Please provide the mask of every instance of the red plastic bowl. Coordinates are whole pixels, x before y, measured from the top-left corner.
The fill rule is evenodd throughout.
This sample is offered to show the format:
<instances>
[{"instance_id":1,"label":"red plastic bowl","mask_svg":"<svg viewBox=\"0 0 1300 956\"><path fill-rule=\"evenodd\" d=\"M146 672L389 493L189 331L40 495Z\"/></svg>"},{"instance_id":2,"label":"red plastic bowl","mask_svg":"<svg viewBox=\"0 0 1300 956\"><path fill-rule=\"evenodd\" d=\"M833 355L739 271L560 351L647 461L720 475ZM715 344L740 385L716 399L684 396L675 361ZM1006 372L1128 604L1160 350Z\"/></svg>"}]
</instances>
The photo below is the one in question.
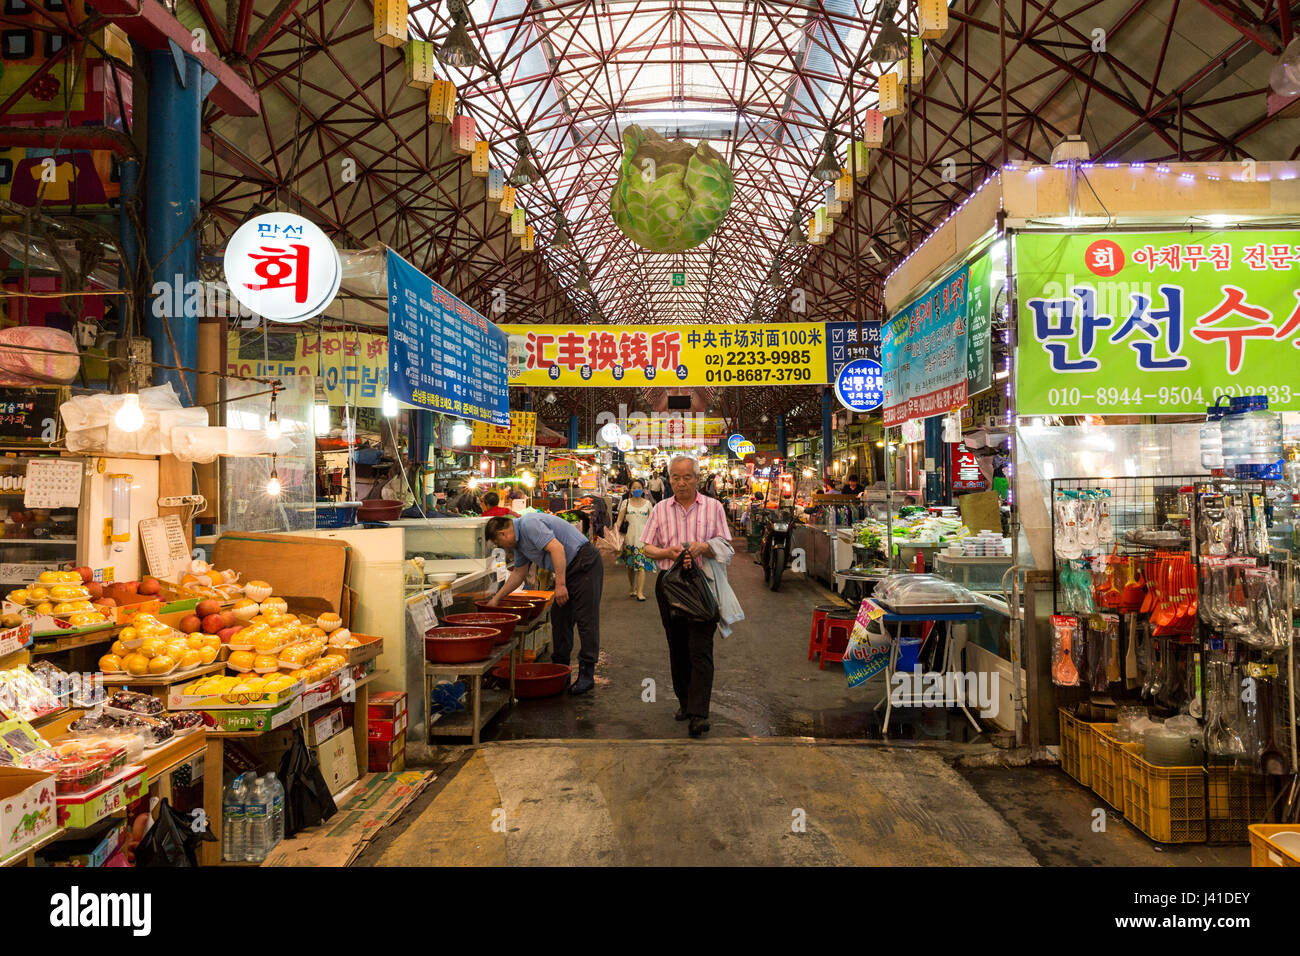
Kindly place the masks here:
<instances>
[{"instance_id":1,"label":"red plastic bowl","mask_svg":"<svg viewBox=\"0 0 1300 956\"><path fill-rule=\"evenodd\" d=\"M519 613L493 612L447 614L443 619L444 624L473 627L488 627L498 629L500 634L497 640L498 645L507 643L512 638L514 629L521 619Z\"/></svg>"},{"instance_id":2,"label":"red plastic bowl","mask_svg":"<svg viewBox=\"0 0 1300 956\"><path fill-rule=\"evenodd\" d=\"M436 663L463 663L479 661L490 656L500 634L496 628L476 627L441 627L428 630L425 635L425 660Z\"/></svg>"},{"instance_id":3,"label":"red plastic bowl","mask_svg":"<svg viewBox=\"0 0 1300 956\"><path fill-rule=\"evenodd\" d=\"M508 596L503 598L494 606L490 604L488 599L475 602L475 606L482 612L487 613L505 612L518 615L523 623L527 623L539 616L545 604L544 600L532 598L517 598Z\"/></svg>"},{"instance_id":4,"label":"red plastic bowl","mask_svg":"<svg viewBox=\"0 0 1300 956\"><path fill-rule=\"evenodd\" d=\"M369 521L380 521L395 520L400 518L403 507L402 501L372 500L362 501L357 512L358 520Z\"/></svg>"},{"instance_id":5,"label":"red plastic bowl","mask_svg":"<svg viewBox=\"0 0 1300 956\"><path fill-rule=\"evenodd\" d=\"M521 663L516 666L515 694L519 698L537 698L556 695L566 688L570 671L570 667L551 663ZM496 678L509 681L509 659L504 659L493 667L492 673Z\"/></svg>"}]
</instances>

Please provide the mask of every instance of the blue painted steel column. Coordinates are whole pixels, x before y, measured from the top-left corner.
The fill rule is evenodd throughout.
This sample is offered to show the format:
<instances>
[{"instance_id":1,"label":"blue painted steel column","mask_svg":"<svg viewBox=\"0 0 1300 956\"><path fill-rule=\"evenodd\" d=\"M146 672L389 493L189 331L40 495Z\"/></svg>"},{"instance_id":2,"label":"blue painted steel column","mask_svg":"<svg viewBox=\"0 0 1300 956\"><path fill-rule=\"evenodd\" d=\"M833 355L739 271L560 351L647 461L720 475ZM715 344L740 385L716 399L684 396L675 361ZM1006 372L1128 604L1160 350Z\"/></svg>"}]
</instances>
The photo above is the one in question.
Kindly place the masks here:
<instances>
[{"instance_id":1,"label":"blue painted steel column","mask_svg":"<svg viewBox=\"0 0 1300 956\"><path fill-rule=\"evenodd\" d=\"M569 422L568 437L568 447L572 449L577 449L579 441L579 417L576 415L571 415Z\"/></svg>"},{"instance_id":2,"label":"blue painted steel column","mask_svg":"<svg viewBox=\"0 0 1300 956\"><path fill-rule=\"evenodd\" d=\"M138 232L129 211L136 204L139 176L139 161L127 157L119 162L120 185L119 238L124 254L125 260L122 264L122 272L133 280L138 279L139 253ZM120 308L118 336L123 339L127 335L130 309L123 304Z\"/></svg>"},{"instance_id":3,"label":"blue painted steel column","mask_svg":"<svg viewBox=\"0 0 1300 956\"><path fill-rule=\"evenodd\" d=\"M830 472L833 453L832 414L832 397L830 387L825 387L822 394L822 478L830 477Z\"/></svg>"},{"instance_id":4,"label":"blue painted steel column","mask_svg":"<svg viewBox=\"0 0 1300 956\"><path fill-rule=\"evenodd\" d=\"M943 451L945 447L942 441L942 415L924 419L924 454L926 459L933 459L935 467L926 471L926 481L925 496L928 504L936 505L948 503L944 494L941 471L944 467Z\"/></svg>"},{"instance_id":5,"label":"blue painted steel column","mask_svg":"<svg viewBox=\"0 0 1300 956\"><path fill-rule=\"evenodd\" d=\"M785 418L783 414L777 416L776 423L776 434L777 454L783 460L787 458L787 444Z\"/></svg>"},{"instance_id":6,"label":"blue painted steel column","mask_svg":"<svg viewBox=\"0 0 1300 956\"><path fill-rule=\"evenodd\" d=\"M145 186L146 248L156 295L145 312L145 330L152 342L154 362L196 369L198 348L198 297L186 295L186 284L198 281L198 232L195 227L200 211L200 165L199 161L202 90L202 70L199 61L189 56L174 57L170 50L149 52L150 73L148 99L147 176ZM191 405L197 398L195 374L166 369L155 369L155 384L173 383L183 405Z\"/></svg>"}]
</instances>

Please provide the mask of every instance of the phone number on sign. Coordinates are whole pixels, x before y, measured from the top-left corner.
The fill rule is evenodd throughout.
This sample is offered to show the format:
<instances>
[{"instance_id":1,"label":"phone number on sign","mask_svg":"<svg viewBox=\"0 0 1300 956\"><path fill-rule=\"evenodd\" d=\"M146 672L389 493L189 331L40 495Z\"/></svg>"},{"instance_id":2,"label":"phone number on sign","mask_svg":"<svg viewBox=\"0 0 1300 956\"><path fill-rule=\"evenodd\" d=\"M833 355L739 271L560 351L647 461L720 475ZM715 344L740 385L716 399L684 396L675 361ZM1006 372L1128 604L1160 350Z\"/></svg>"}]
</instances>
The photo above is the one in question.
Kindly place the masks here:
<instances>
[{"instance_id":1,"label":"phone number on sign","mask_svg":"<svg viewBox=\"0 0 1300 956\"><path fill-rule=\"evenodd\" d=\"M706 365L721 366L760 366L769 364L782 366L805 365L811 362L811 352L806 350L764 351L729 350L721 353L707 355L705 359Z\"/></svg>"},{"instance_id":2,"label":"phone number on sign","mask_svg":"<svg viewBox=\"0 0 1300 956\"><path fill-rule=\"evenodd\" d=\"M1292 389L1286 385L1267 385L1247 386L1234 384L1225 386L1216 386L1207 393L1204 388L1187 386L1177 387L1163 386L1152 391L1144 391L1140 388L1102 387L1093 392L1084 391L1079 388L1056 388L1048 390L1048 403L1057 408L1076 407L1085 402L1097 407L1123 407L1155 404L1183 408L1189 406L1207 407L1214 404L1222 396L1230 397L1250 395L1266 395L1271 405L1288 404L1292 401Z\"/></svg>"},{"instance_id":3,"label":"phone number on sign","mask_svg":"<svg viewBox=\"0 0 1300 956\"><path fill-rule=\"evenodd\" d=\"M795 382L811 380L812 370L807 368L741 368L737 369L706 370L706 381L713 383L742 383Z\"/></svg>"}]
</instances>

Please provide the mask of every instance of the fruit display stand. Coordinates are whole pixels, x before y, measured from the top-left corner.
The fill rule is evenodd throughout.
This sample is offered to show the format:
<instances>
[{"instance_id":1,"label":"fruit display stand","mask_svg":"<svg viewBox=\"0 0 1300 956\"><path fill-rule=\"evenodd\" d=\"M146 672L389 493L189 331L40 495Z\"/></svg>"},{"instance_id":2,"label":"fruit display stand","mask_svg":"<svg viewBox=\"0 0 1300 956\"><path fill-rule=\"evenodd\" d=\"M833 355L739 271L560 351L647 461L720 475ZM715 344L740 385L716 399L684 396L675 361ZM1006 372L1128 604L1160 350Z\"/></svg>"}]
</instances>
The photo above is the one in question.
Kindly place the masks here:
<instances>
[{"instance_id":1,"label":"fruit display stand","mask_svg":"<svg viewBox=\"0 0 1300 956\"><path fill-rule=\"evenodd\" d=\"M449 715L432 715L429 722L429 744L436 737L471 737L473 745L479 745L482 728L506 706L515 700L515 674L521 645L519 637L513 637L509 642L496 646L488 657L481 661L456 664L439 664L426 661L424 669L424 700L430 700L436 678L470 677L469 710ZM482 679L506 654L510 654L510 692L482 688Z\"/></svg>"},{"instance_id":2,"label":"fruit display stand","mask_svg":"<svg viewBox=\"0 0 1300 956\"><path fill-rule=\"evenodd\" d=\"M184 672L176 671L169 674L156 676L134 676L127 674L104 674L103 684L108 687L120 687L141 692L164 700L168 699L170 688L178 684L187 683L197 678L225 671L226 665L224 661L219 660Z\"/></svg>"}]
</instances>

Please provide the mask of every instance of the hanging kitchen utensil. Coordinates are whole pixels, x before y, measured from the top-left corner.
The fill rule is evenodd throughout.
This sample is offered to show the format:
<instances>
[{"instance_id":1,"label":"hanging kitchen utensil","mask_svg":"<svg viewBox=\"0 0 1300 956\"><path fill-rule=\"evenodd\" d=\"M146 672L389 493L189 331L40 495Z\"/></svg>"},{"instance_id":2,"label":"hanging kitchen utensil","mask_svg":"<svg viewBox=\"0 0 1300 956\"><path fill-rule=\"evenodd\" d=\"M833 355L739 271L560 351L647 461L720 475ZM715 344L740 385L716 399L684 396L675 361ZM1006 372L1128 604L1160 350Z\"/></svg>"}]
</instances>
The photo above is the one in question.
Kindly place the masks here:
<instances>
[{"instance_id":1,"label":"hanging kitchen utensil","mask_svg":"<svg viewBox=\"0 0 1300 956\"><path fill-rule=\"evenodd\" d=\"M1120 660L1118 625L1118 618L1114 615L1103 615L1105 619L1105 630L1107 637L1107 677L1108 683L1116 683L1122 679Z\"/></svg>"},{"instance_id":2,"label":"hanging kitchen utensil","mask_svg":"<svg viewBox=\"0 0 1300 956\"><path fill-rule=\"evenodd\" d=\"M1052 675L1054 683L1063 686L1077 686L1079 677L1072 655L1071 645L1078 623L1074 618L1061 615L1052 615L1052 625L1054 633Z\"/></svg>"},{"instance_id":3,"label":"hanging kitchen utensil","mask_svg":"<svg viewBox=\"0 0 1300 956\"><path fill-rule=\"evenodd\" d=\"M1156 609L1158 598L1158 557L1146 559L1145 566L1144 582L1147 588L1146 593L1139 608L1139 613L1150 614Z\"/></svg>"},{"instance_id":4,"label":"hanging kitchen utensil","mask_svg":"<svg viewBox=\"0 0 1300 956\"><path fill-rule=\"evenodd\" d=\"M1130 614L1128 618L1128 631L1127 650L1124 665L1124 670L1126 685L1130 690L1136 688L1143 683L1139 675L1139 667L1137 653L1137 638L1136 615Z\"/></svg>"},{"instance_id":5,"label":"hanging kitchen utensil","mask_svg":"<svg viewBox=\"0 0 1300 956\"><path fill-rule=\"evenodd\" d=\"M1146 596L1145 583L1142 577L1140 564L1131 556L1126 560L1127 580L1122 589L1119 609L1124 613L1132 613L1138 610Z\"/></svg>"},{"instance_id":6,"label":"hanging kitchen utensil","mask_svg":"<svg viewBox=\"0 0 1300 956\"><path fill-rule=\"evenodd\" d=\"M1269 678L1261 678L1257 681L1262 746L1260 754L1260 771L1267 775L1283 775L1288 771L1287 760L1273 737L1274 721L1272 682Z\"/></svg>"}]
</instances>

